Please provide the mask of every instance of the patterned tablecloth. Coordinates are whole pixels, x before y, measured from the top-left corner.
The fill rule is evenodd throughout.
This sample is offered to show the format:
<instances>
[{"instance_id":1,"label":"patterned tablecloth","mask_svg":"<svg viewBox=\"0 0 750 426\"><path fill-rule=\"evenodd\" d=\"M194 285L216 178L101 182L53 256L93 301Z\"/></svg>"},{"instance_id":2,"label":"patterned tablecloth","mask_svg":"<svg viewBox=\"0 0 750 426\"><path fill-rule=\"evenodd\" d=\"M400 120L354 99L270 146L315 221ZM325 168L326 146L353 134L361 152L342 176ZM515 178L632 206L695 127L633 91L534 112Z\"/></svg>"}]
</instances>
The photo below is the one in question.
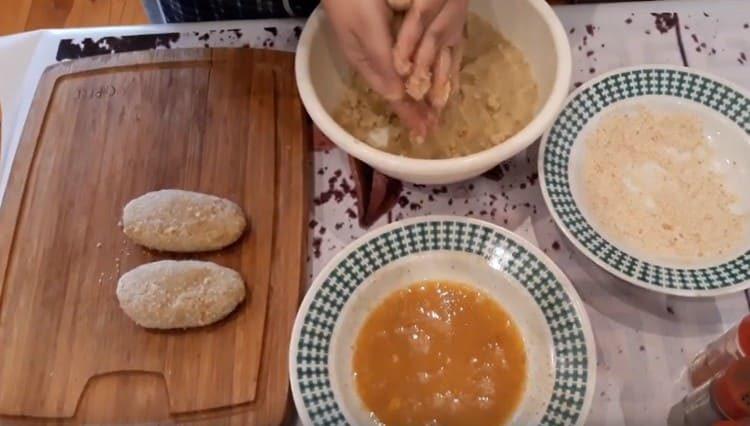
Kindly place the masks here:
<instances>
[{"instance_id":1,"label":"patterned tablecloth","mask_svg":"<svg viewBox=\"0 0 750 426\"><path fill-rule=\"evenodd\" d=\"M567 274L585 302L597 340L598 365L596 394L588 424L664 425L668 411L686 393L685 364L691 356L724 329L749 312L746 293L714 299L694 300L660 295L631 286L603 272L575 250L555 226L541 198L536 167L538 143L529 148L482 177L459 184L443 186L406 185L396 207L373 227L402 218L433 214L450 214L485 219L515 231L543 249ZM644 63L665 63L701 68L750 89L750 4L745 0L683 0L671 2L654 2L567 6L555 8L568 33L573 53L573 76L574 86L613 68ZM107 52L180 47L249 46L293 50L304 22L297 20L237 22L41 31L0 38L0 104L2 108L2 148L0 160L0 196L4 188L29 104L43 69L56 61ZM310 221L309 281L337 251L367 231L358 227L352 179L345 154L337 149L316 151L314 157L315 190Z\"/></svg>"}]
</instances>

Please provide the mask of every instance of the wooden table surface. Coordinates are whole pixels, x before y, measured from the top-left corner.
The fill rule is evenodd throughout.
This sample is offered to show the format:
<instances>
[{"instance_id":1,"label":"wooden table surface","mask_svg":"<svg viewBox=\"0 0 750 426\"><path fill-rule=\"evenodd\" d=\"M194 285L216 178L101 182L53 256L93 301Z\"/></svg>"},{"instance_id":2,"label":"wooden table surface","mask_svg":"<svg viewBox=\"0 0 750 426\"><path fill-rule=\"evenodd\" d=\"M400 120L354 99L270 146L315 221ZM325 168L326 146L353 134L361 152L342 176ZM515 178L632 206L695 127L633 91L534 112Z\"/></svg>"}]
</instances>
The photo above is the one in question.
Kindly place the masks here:
<instances>
[{"instance_id":1,"label":"wooden table surface","mask_svg":"<svg viewBox=\"0 0 750 426\"><path fill-rule=\"evenodd\" d=\"M5 0L0 3L0 35L46 28L65 28L99 26L144 24L148 21L140 0Z\"/></svg>"},{"instance_id":2,"label":"wooden table surface","mask_svg":"<svg viewBox=\"0 0 750 426\"><path fill-rule=\"evenodd\" d=\"M141 4L141 0L5 0L0 3L0 36L25 31L49 28L68 28L119 25L132 25L148 23L148 19ZM561 4L569 2L569 0L547 0L552 4Z\"/></svg>"}]
</instances>

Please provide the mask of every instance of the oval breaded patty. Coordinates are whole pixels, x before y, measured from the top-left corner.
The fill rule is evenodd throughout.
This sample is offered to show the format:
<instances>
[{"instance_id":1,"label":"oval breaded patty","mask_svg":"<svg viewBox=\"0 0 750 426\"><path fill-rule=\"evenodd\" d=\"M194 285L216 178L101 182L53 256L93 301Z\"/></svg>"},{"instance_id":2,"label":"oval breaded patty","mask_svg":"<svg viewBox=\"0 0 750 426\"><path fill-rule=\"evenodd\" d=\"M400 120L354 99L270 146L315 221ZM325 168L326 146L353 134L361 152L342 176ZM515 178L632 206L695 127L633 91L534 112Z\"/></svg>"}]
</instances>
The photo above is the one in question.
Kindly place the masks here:
<instances>
[{"instance_id":1,"label":"oval breaded patty","mask_svg":"<svg viewBox=\"0 0 750 426\"><path fill-rule=\"evenodd\" d=\"M246 220L242 209L232 201L211 195L189 191L173 189L168 189L147 193L130 201L123 209L122 223L124 233L136 243L155 250L175 252L200 252L220 249L231 244L240 238L246 226Z\"/></svg>"},{"instance_id":2,"label":"oval breaded patty","mask_svg":"<svg viewBox=\"0 0 750 426\"><path fill-rule=\"evenodd\" d=\"M240 274L233 270L211 262L188 260L164 260L141 265L122 275L117 284L116 294L121 307L126 314L139 325L148 328L164 329L196 327L210 324L220 320L232 312L245 297L245 286Z\"/></svg>"}]
</instances>

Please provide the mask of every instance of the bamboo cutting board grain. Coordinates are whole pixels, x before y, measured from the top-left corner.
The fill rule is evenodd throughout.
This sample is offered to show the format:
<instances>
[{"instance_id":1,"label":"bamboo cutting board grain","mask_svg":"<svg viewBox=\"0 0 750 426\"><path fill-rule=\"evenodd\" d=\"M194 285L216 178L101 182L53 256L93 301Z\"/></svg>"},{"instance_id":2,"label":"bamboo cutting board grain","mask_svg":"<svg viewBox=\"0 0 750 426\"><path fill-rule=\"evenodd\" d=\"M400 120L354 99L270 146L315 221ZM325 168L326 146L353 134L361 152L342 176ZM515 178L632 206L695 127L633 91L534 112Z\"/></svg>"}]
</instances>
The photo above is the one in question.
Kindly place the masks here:
<instances>
[{"instance_id":1,"label":"bamboo cutting board grain","mask_svg":"<svg viewBox=\"0 0 750 426\"><path fill-rule=\"evenodd\" d=\"M86 422L159 421L197 418L238 423L273 424L281 421L288 406L287 350L302 279L308 202L308 128L295 87L291 54L243 49L191 49L146 52L96 57L57 65L47 70L41 79L23 135L0 212L0 373L0 415L72 419ZM163 188L179 188L215 194L237 202L248 216L250 230L239 242L220 252L190 256L238 269L248 286L248 298L230 317L214 325L194 330L164 332L148 331L138 327L121 312L114 293L119 275L145 262L175 257L143 250L126 239L117 224L124 204L140 194Z\"/></svg>"}]
</instances>

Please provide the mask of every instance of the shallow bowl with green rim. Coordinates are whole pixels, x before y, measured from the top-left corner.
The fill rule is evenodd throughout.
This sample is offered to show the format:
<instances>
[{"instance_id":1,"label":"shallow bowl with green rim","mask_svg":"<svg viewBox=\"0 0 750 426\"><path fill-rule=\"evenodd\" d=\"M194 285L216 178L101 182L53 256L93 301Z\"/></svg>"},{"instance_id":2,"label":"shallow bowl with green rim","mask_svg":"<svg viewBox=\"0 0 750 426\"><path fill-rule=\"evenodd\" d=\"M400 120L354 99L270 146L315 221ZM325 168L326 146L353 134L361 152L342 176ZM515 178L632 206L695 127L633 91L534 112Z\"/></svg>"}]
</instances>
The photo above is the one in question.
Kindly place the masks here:
<instances>
[{"instance_id":1,"label":"shallow bowl with green rim","mask_svg":"<svg viewBox=\"0 0 750 426\"><path fill-rule=\"evenodd\" d=\"M583 200L581 178L581 162L585 154L585 137L595 129L602 116L612 111L624 111L641 105L656 111L688 112L700 119L705 135L717 156L713 164L722 166L727 185L739 196L738 208L750 215L750 192L746 189L750 178L750 96L748 92L729 82L702 72L682 67L655 65L614 70L586 83L572 93L553 125L544 135L540 146L539 169L543 197L557 224L570 241L585 255L607 271L630 283L662 293L693 297L721 295L750 288L750 222L745 227L745 234L733 251L689 261L658 257L611 237L593 220Z\"/></svg>"},{"instance_id":2,"label":"shallow bowl with green rim","mask_svg":"<svg viewBox=\"0 0 750 426\"><path fill-rule=\"evenodd\" d=\"M583 425L594 395L596 360L594 339L585 309L573 286L555 264L535 246L509 231L490 223L460 217L432 216L400 221L372 231L351 244L335 256L316 278L302 303L294 325L289 356L290 380L295 403L303 424L378 424L357 394L352 367L352 356L357 335L367 316L385 297L399 289L423 280L448 280L473 286L498 302L513 319L523 337L528 367L525 388L512 420L513 424Z\"/></svg>"}]
</instances>

